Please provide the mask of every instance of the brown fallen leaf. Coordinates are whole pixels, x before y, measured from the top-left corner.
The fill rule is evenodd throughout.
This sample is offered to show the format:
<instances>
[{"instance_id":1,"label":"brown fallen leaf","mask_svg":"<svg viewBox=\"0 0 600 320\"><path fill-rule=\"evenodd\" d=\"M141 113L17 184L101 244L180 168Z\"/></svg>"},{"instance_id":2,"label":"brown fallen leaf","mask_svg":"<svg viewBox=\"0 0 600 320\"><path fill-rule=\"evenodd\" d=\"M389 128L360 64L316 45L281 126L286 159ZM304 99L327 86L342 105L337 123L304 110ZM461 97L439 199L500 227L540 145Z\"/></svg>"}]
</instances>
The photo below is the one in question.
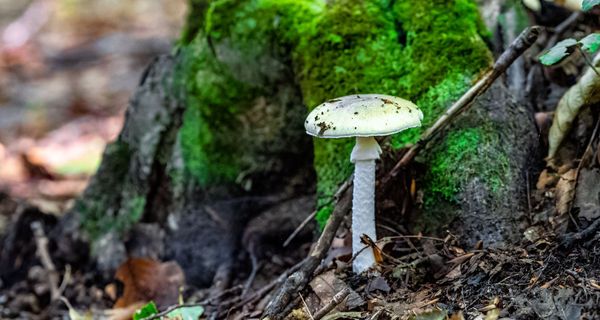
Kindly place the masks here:
<instances>
[{"instance_id":1,"label":"brown fallen leaf","mask_svg":"<svg viewBox=\"0 0 600 320\"><path fill-rule=\"evenodd\" d=\"M571 169L561 175L556 187L555 195L556 199L556 203L557 217L552 221L554 229L558 231L565 229L567 225L569 210L575 194L577 171L576 169Z\"/></svg>"},{"instance_id":2,"label":"brown fallen leaf","mask_svg":"<svg viewBox=\"0 0 600 320\"><path fill-rule=\"evenodd\" d=\"M168 262L162 263L158 261L144 258L130 258L118 268L115 278L123 283L124 287L123 295L115 302L114 308L125 308L141 302L143 303L151 301L155 302L159 309L178 303L179 290L184 284L184 273L178 264L174 262Z\"/></svg>"},{"instance_id":3,"label":"brown fallen leaf","mask_svg":"<svg viewBox=\"0 0 600 320\"><path fill-rule=\"evenodd\" d=\"M347 284L336 276L334 270L330 270L315 277L309 284L321 302L321 306L324 306L332 301L336 293L348 289L352 290L343 303L336 308L342 310L346 308L351 309L356 308L365 304L365 301L353 290L349 288Z\"/></svg>"}]
</instances>

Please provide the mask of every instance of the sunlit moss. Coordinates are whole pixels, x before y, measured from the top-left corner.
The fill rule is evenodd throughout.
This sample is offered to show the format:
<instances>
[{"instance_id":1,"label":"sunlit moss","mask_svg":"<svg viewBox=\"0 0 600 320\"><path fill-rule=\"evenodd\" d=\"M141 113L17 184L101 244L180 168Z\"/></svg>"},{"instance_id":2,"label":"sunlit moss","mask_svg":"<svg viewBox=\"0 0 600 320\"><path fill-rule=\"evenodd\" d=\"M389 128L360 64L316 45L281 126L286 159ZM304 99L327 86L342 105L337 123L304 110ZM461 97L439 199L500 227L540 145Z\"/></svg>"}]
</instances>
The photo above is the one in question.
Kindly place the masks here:
<instances>
[{"instance_id":1,"label":"sunlit moss","mask_svg":"<svg viewBox=\"0 0 600 320\"><path fill-rule=\"evenodd\" d=\"M305 104L310 109L324 101L339 96L360 93L382 93L400 96L415 101L423 110L425 127L466 90L477 75L491 63L491 55L481 37L489 34L482 25L474 0L441 1L377 0L362 1L342 0L331 1L313 0L253 0L241 1L219 0L207 6L196 5L202 17L186 30L197 30L193 38L187 33L188 44L182 45L181 54L185 55L182 71L188 108L180 136L187 168L202 184L233 180L248 165L241 160L244 153L236 139L227 140L225 129L238 126L236 115L252 105L248 102L260 94L262 71L256 66L264 56L278 56L290 61ZM337 188L352 172L349 155L354 142L350 139L314 139L315 167L318 177L319 221L323 224L331 211L331 198ZM236 68L214 58L213 49L224 40L240 60ZM394 136L391 141L394 149L415 141L423 129L414 129ZM247 80L257 74L260 78L253 82Z\"/></svg>"}]
</instances>

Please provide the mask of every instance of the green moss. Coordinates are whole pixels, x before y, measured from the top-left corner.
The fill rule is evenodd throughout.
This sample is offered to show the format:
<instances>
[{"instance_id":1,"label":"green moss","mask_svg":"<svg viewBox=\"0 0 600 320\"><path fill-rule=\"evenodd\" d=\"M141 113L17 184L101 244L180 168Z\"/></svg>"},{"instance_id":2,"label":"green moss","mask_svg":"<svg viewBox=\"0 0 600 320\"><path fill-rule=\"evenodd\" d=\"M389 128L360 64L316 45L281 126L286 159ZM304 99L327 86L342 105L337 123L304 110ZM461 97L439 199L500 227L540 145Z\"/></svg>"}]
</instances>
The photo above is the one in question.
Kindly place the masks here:
<instances>
[{"instance_id":1,"label":"green moss","mask_svg":"<svg viewBox=\"0 0 600 320\"><path fill-rule=\"evenodd\" d=\"M503 184L502 178L508 177L508 160L503 153L493 154L498 157L491 158L490 150L486 150L486 146L496 146L500 145L499 137L489 128L475 127L456 130L449 132L441 145L432 150L432 155L429 161L430 166L427 172L426 181L429 186L426 201L434 201L439 197L449 201L455 201L454 197L469 180L476 176L483 180L493 192L498 192Z\"/></svg>"},{"instance_id":2,"label":"green moss","mask_svg":"<svg viewBox=\"0 0 600 320\"><path fill-rule=\"evenodd\" d=\"M124 232L129 229L132 225L139 221L143 213L146 199L136 191L135 187L128 187L128 181L114 179L126 179L131 155L131 151L128 144L120 140L118 140L106 147L104 160L101 165L102 172L110 172L110 175L99 175L95 176L96 181L87 192L96 196L93 198L88 197L78 201L75 205L75 211L80 214L84 230L94 239L112 230L119 232ZM126 196L122 196L121 192L115 192L114 186L123 186ZM118 213L109 208L113 208L115 203L121 203Z\"/></svg>"},{"instance_id":3,"label":"green moss","mask_svg":"<svg viewBox=\"0 0 600 320\"><path fill-rule=\"evenodd\" d=\"M314 18L320 7L312 5L321 1L295 1L251 0L243 1L222 0L211 2L203 17L197 18L205 22L197 32L194 39L180 48L181 61L175 86L183 91L187 107L179 137L186 169L202 186L233 182L238 178L267 164L269 153L274 152L283 139L279 134L288 134L290 130L281 126L290 127L289 123L282 122L281 110L262 116L271 98L281 108L304 108L299 104L292 106L282 106L290 101L291 90L283 86L290 58L289 47L296 43L303 31L293 32L295 26L306 23ZM301 131L302 121L298 116L298 123L290 125ZM255 109L258 104L263 110ZM297 140L293 138L286 142Z\"/></svg>"},{"instance_id":4,"label":"green moss","mask_svg":"<svg viewBox=\"0 0 600 320\"><path fill-rule=\"evenodd\" d=\"M201 185L233 181L242 169L243 161L235 130L241 126L237 115L250 107L254 99L260 92L260 87L251 83L242 81L236 76L237 70L233 70L217 58L210 41L217 41L222 37L229 37L239 51L248 53L248 59L260 55L264 45L260 39L264 38L265 27L254 26L252 21L256 22L251 13L255 8L248 6L238 8L242 2L235 4L230 1L214 1L206 12L206 17L197 17L201 20L207 20L204 28L208 30L209 38L199 29L193 41L187 46L181 49L182 62L175 77L179 82L175 85L183 88L187 106L179 139L187 171L193 175ZM257 40L253 42L248 36L256 31L254 36ZM231 15L223 14L228 11Z\"/></svg>"},{"instance_id":5,"label":"green moss","mask_svg":"<svg viewBox=\"0 0 600 320\"><path fill-rule=\"evenodd\" d=\"M235 121L235 114L238 108L243 108L250 103L249 88L233 78L231 74L222 68L215 59L205 41L200 44L196 43L181 53L183 62L180 69L181 75L175 77L184 80L181 84L186 92L186 109L179 138L182 148L182 155L187 169L202 185L234 180L240 170L240 160L236 155L236 146L233 135L228 135L227 132L233 132L235 127L240 124Z\"/></svg>"},{"instance_id":6,"label":"green moss","mask_svg":"<svg viewBox=\"0 0 600 320\"><path fill-rule=\"evenodd\" d=\"M475 3L467 0L457 0L449 4L445 1L395 1L393 5L386 1L336 1L325 9L319 18L297 29L304 34L293 52L295 65L306 104L311 108L328 99L349 94L378 92L400 96L418 102L425 115L424 125L428 125L454 100L459 97L470 86L470 82L481 70L490 65L491 56L479 34L483 31ZM329 206L331 198L340 183L346 179L353 170L348 156L354 142L350 139L333 140L315 139L315 166L318 178L319 206ZM398 148L416 140L423 129L414 129L392 137L392 146Z\"/></svg>"},{"instance_id":7,"label":"green moss","mask_svg":"<svg viewBox=\"0 0 600 320\"><path fill-rule=\"evenodd\" d=\"M447 210L442 212L438 208L441 201L451 204L458 204L457 196L469 182L475 178L480 179L481 184L500 197L506 196L506 187L510 174L509 160L505 153L497 150L497 145L502 147L503 143L492 123L484 123L474 127L458 128L450 131L443 141L431 150L427 161L428 167L423 186L425 200L423 214L417 224L428 231L427 227L438 227L454 218Z\"/></svg>"},{"instance_id":8,"label":"green moss","mask_svg":"<svg viewBox=\"0 0 600 320\"><path fill-rule=\"evenodd\" d=\"M201 28L195 27L196 35L181 51L186 58L181 70L188 106L180 136L186 167L203 185L232 180L249 167L248 154L237 139L228 133L241 125L237 120L251 105L251 101L265 92L260 92L265 82L272 80L258 67L266 56L290 57L304 102L310 109L331 98L358 93L382 93L400 96L416 102L425 113L424 126L428 126L455 100L462 95L481 71L491 64L491 56L481 36L489 35L478 15L477 8L473 0L436 1L384 0L355 1L351 0L322 1L318 0L251 0L243 1L221 0L212 2L199 20L204 22ZM354 142L350 139L314 139L315 167L318 177L319 221L324 222L331 211L331 202L334 192L353 170L348 157ZM423 129L414 129L391 137L392 148L399 148L416 141ZM235 65L223 60L223 43L242 60ZM217 60L213 50L221 53L221 59Z\"/></svg>"}]
</instances>

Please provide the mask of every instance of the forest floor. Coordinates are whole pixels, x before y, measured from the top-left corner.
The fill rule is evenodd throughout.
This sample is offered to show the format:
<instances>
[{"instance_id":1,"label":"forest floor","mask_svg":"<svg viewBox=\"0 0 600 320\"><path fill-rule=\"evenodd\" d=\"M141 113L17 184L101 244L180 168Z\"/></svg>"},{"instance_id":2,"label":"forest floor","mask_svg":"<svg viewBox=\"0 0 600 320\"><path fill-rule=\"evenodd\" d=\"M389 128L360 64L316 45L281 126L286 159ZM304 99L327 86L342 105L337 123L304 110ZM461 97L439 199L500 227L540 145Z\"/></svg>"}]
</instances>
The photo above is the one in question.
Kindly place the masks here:
<instances>
[{"instance_id":1,"label":"forest floor","mask_svg":"<svg viewBox=\"0 0 600 320\"><path fill-rule=\"evenodd\" d=\"M205 314L230 319L258 319L275 294L275 290L297 267L300 260L308 254L312 242L304 242L262 253L254 277L247 257L240 258L241 267L228 288L199 289L187 286L180 268L172 262L131 259L122 265L116 275L102 275L86 259L70 265L57 264L65 258L55 255L56 243L47 243L53 229L74 198L82 192L98 164L104 146L117 135L122 124L124 109L142 71L154 55L167 52L182 20L179 12L165 12L159 7L145 8L142 15L136 5L120 7L89 8L87 19L73 17L80 15L53 16L36 11L49 21L35 37L14 48L0 47L0 261L0 319L88 319L95 318L126 319L147 300L153 300L163 309L182 298L204 308ZM400 234L378 240L378 272L366 277L355 276L350 270L351 258L347 222L340 228L323 262L308 285L292 303L289 319L323 319L600 319L600 156L597 133L598 109L593 108L577 121L578 130L568 137L569 149L561 155L564 163L560 168L543 170L539 177L531 177L528 196L530 210L521 243L501 248L491 248L482 243L465 248L452 233L435 237ZM573 61L569 64L539 72L536 119L542 136L546 136L553 107L584 65L582 61ZM590 31L583 21L569 26L563 37ZM15 14L1 17L0 26L7 26L23 16ZM110 10L117 19L107 20L95 16L93 12ZM65 39L64 30L79 30ZM30 7L44 1L26 2ZM74 251L72 261L77 261L78 251ZM62 1L48 1L58 6ZM146 17L139 22L132 17Z\"/></svg>"}]
</instances>

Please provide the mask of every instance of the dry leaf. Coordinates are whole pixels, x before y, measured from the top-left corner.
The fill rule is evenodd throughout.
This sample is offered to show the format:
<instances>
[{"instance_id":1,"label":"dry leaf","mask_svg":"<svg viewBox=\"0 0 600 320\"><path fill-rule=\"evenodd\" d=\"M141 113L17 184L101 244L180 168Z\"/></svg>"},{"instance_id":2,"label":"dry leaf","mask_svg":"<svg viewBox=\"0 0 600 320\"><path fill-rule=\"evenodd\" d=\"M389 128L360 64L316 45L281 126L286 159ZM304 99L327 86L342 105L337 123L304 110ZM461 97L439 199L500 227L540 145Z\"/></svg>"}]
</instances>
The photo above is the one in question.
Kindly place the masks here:
<instances>
[{"instance_id":1,"label":"dry leaf","mask_svg":"<svg viewBox=\"0 0 600 320\"><path fill-rule=\"evenodd\" d=\"M462 274L461 269L459 264L458 266L453 269L445 275L445 278L451 280L459 278Z\"/></svg>"},{"instance_id":2,"label":"dry leaf","mask_svg":"<svg viewBox=\"0 0 600 320\"><path fill-rule=\"evenodd\" d=\"M361 243L362 243L370 247L373 252L374 258L377 265L379 265L383 264L383 254L381 249L368 235L364 234L360 235Z\"/></svg>"},{"instance_id":3,"label":"dry leaf","mask_svg":"<svg viewBox=\"0 0 600 320\"><path fill-rule=\"evenodd\" d=\"M549 149L547 159L549 164L553 165L552 161L560 145L569 131L574 120L582 107L595 103L600 102L600 78L592 69L588 69L575 85L570 88L563 96L559 102L555 112L552 125L549 134ZM593 62L595 66L600 65L600 55L597 55Z\"/></svg>"},{"instance_id":4,"label":"dry leaf","mask_svg":"<svg viewBox=\"0 0 600 320\"><path fill-rule=\"evenodd\" d=\"M575 194L575 190L577 170L575 169L571 169L560 176L559 180L556 186L556 206L558 215L561 216L567 214L569 210L570 206Z\"/></svg>"},{"instance_id":5,"label":"dry leaf","mask_svg":"<svg viewBox=\"0 0 600 320\"><path fill-rule=\"evenodd\" d=\"M322 305L324 305L332 301L335 294L345 289L350 289L351 291L344 303L340 305L351 309L364 305L365 301L353 290L348 287L345 282L336 277L334 270L330 270L314 278L309 284L319 299Z\"/></svg>"},{"instance_id":6,"label":"dry leaf","mask_svg":"<svg viewBox=\"0 0 600 320\"><path fill-rule=\"evenodd\" d=\"M123 295L118 299L114 306L116 308L124 308L140 302L144 303L150 301L154 301L160 309L172 305L177 304L180 288L184 283L184 275L182 270L176 262L167 262L163 263L154 260L142 258L130 258L118 268L115 278L123 283L124 287Z\"/></svg>"},{"instance_id":7,"label":"dry leaf","mask_svg":"<svg viewBox=\"0 0 600 320\"><path fill-rule=\"evenodd\" d=\"M544 169L540 174L540 175L536 184L537 191L538 190L544 190L555 185L557 182L559 178L559 176L553 173L549 173L547 169Z\"/></svg>"}]
</instances>

